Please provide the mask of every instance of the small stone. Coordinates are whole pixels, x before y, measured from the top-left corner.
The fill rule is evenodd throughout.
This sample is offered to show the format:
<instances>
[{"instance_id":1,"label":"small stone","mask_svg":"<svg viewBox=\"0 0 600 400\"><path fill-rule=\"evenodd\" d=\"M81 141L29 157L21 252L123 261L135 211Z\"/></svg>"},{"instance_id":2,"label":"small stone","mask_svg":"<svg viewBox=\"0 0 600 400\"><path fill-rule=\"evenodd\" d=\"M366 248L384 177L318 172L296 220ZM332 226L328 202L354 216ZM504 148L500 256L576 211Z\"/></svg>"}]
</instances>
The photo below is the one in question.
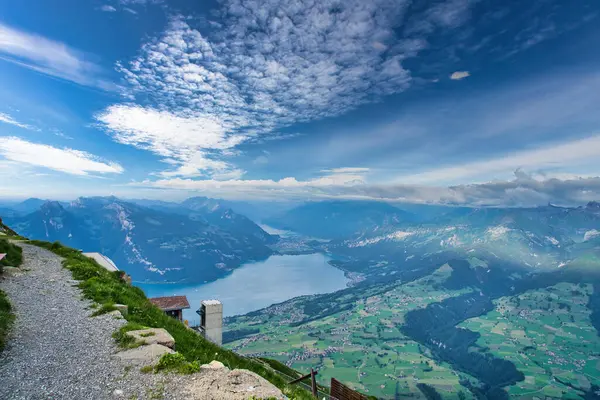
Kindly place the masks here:
<instances>
[{"instance_id":1,"label":"small stone","mask_svg":"<svg viewBox=\"0 0 600 400\"><path fill-rule=\"evenodd\" d=\"M111 316L116 319L123 319L123 317L120 311L118 310L113 310L113 311L106 313L106 315Z\"/></svg>"},{"instance_id":2,"label":"small stone","mask_svg":"<svg viewBox=\"0 0 600 400\"><path fill-rule=\"evenodd\" d=\"M124 316L127 316L128 314L128 307L127 305L119 304L115 304L115 306L120 313Z\"/></svg>"},{"instance_id":3,"label":"small stone","mask_svg":"<svg viewBox=\"0 0 600 400\"><path fill-rule=\"evenodd\" d=\"M119 389L115 389L113 393L113 394L115 397L119 397L123 396L124 392L123 391Z\"/></svg>"}]
</instances>

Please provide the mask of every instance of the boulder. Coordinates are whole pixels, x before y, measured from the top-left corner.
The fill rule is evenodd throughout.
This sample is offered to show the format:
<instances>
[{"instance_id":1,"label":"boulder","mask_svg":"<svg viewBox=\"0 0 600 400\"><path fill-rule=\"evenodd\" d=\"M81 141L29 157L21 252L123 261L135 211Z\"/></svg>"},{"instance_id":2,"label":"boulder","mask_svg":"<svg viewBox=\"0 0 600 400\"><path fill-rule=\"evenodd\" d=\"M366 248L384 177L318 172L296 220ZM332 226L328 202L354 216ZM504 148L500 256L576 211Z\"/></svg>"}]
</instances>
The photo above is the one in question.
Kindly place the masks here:
<instances>
[{"instance_id":1,"label":"boulder","mask_svg":"<svg viewBox=\"0 0 600 400\"><path fill-rule=\"evenodd\" d=\"M157 344L151 344L146 346L142 346L132 349L123 351L115 354L117 357L126 363L130 364L134 364L142 366L155 365L165 353L174 353L173 349Z\"/></svg>"},{"instance_id":2,"label":"boulder","mask_svg":"<svg viewBox=\"0 0 600 400\"><path fill-rule=\"evenodd\" d=\"M220 362L216 360L215 360L207 364L205 364L200 367L201 371L210 371L212 370L226 368L223 363Z\"/></svg>"},{"instance_id":3,"label":"boulder","mask_svg":"<svg viewBox=\"0 0 600 400\"><path fill-rule=\"evenodd\" d=\"M279 389L263 378L251 371L238 369L230 370L221 363L213 361L209 364L202 366L200 373L192 375L193 378L182 384L182 389L187 399L194 400L246 400L253 397L258 399L267 398L285 399L286 398Z\"/></svg>"},{"instance_id":4,"label":"boulder","mask_svg":"<svg viewBox=\"0 0 600 400\"><path fill-rule=\"evenodd\" d=\"M149 328L140 330L130 331L125 334L132 337L138 341L143 343L147 345L152 344L158 344L173 349L175 345L175 340L165 329L161 328Z\"/></svg>"}]
</instances>

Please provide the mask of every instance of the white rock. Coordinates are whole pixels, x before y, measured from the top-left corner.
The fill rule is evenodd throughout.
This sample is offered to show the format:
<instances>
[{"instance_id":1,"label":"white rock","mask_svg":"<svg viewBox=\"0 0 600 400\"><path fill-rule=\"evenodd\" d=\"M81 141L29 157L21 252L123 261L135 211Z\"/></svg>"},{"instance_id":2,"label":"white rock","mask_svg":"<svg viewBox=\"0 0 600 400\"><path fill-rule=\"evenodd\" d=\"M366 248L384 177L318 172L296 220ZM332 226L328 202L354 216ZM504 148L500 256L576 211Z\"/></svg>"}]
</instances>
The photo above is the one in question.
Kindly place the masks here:
<instances>
[{"instance_id":1,"label":"white rock","mask_svg":"<svg viewBox=\"0 0 600 400\"><path fill-rule=\"evenodd\" d=\"M149 345L140 347L116 353L116 357L127 363L141 365L143 366L156 364L164 354L170 353L174 353L173 349L157 344L151 344Z\"/></svg>"},{"instance_id":2,"label":"white rock","mask_svg":"<svg viewBox=\"0 0 600 400\"><path fill-rule=\"evenodd\" d=\"M253 396L256 398L269 398L284 399L286 398L279 389L258 375L250 371L237 369L233 370L224 367L222 368L206 369L194 377L198 378L184 383L182 388L188 399L193 400L246 400ZM213 363L202 366L204 367L213 364Z\"/></svg>"},{"instance_id":3,"label":"white rock","mask_svg":"<svg viewBox=\"0 0 600 400\"><path fill-rule=\"evenodd\" d=\"M140 341L147 345L152 344L157 344L171 348L174 348L175 344L175 340L169 333L169 332L162 328L149 328L140 330L130 331L125 334L132 337L138 341Z\"/></svg>"}]
</instances>

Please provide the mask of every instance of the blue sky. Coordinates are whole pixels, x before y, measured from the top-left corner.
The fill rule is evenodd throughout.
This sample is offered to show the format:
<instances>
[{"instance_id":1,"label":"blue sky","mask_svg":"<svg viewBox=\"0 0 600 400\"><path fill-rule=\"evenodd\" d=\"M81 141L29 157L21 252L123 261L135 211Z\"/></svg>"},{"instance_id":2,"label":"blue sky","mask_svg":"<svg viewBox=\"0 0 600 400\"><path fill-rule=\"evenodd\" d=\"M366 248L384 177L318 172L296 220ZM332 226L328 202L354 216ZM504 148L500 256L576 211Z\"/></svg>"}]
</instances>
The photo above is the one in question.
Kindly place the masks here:
<instances>
[{"instance_id":1,"label":"blue sky","mask_svg":"<svg viewBox=\"0 0 600 400\"><path fill-rule=\"evenodd\" d=\"M261 1L227 0L216 2L141 0L0 1L0 196L13 198L33 196L69 199L83 195L110 195L175 199L198 194L223 198L298 199L345 198L480 205L580 204L600 197L600 4L593 0L569 1L387 0Z\"/></svg>"}]
</instances>

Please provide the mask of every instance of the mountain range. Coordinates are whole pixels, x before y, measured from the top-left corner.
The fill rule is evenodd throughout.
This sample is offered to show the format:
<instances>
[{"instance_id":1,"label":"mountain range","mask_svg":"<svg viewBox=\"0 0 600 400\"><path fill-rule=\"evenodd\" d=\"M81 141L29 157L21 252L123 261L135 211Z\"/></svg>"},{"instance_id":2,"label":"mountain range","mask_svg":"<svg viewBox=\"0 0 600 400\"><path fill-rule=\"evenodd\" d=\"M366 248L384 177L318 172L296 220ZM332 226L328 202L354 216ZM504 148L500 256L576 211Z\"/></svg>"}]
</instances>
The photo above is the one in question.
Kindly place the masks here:
<instances>
[{"instance_id":1,"label":"mountain range","mask_svg":"<svg viewBox=\"0 0 600 400\"><path fill-rule=\"evenodd\" d=\"M70 203L44 200L32 213L26 206L35 203L30 200L18 205L13 211L5 214L4 221L21 234L30 238L61 242L68 246L90 252L100 252L109 257L137 281L201 282L215 280L246 262L264 259L273 253L267 245L276 240L246 217L238 214L216 202L209 203L204 199L188 199L185 204L174 207L145 206L113 197L78 198Z\"/></svg>"},{"instance_id":2,"label":"mountain range","mask_svg":"<svg viewBox=\"0 0 600 400\"><path fill-rule=\"evenodd\" d=\"M227 319L225 337L232 349L256 357L273 357L293 368L317 368L322 376L341 377L358 389L381 398L489 399L532 398L533 393L540 398L600 399L600 373L597 366L600 361L600 204L594 201L579 207L559 207L552 205L530 208L436 208L435 212L421 213L420 207L413 207L409 216L392 210L382 216L377 205L365 204L363 211L355 213L356 205L337 202L330 208L327 203L307 205L268 222L275 227L312 233L325 229L331 240L315 242L314 247L332 256L332 263L353 279L353 286L333 293L299 297L248 314ZM342 217L355 218L354 223L340 223L333 228L328 224Z\"/></svg>"}]
</instances>

